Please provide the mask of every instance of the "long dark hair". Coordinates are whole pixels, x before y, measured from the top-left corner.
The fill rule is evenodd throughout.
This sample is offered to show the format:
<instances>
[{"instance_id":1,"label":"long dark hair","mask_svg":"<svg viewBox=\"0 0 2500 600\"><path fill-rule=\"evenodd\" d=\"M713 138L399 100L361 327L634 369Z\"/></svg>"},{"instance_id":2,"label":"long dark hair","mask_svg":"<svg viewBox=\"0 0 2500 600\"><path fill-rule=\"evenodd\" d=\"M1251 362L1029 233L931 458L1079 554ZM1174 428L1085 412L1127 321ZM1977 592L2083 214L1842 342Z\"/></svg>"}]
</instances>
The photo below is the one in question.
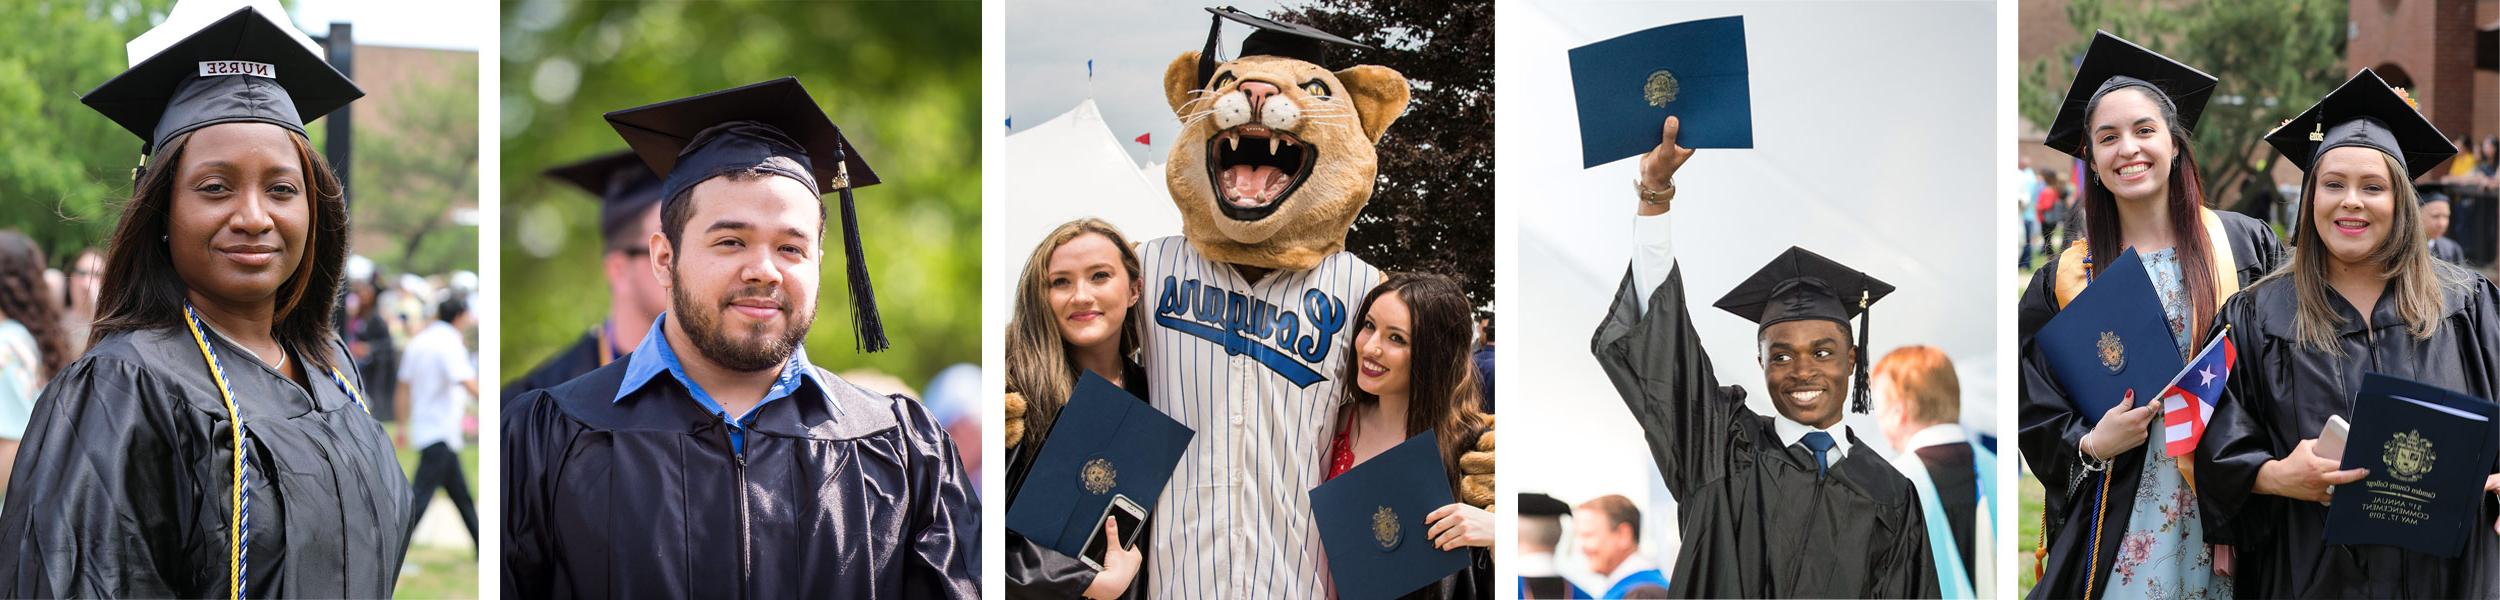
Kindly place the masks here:
<instances>
[{"instance_id":1,"label":"long dark hair","mask_svg":"<svg viewBox=\"0 0 2500 600\"><path fill-rule=\"evenodd\" d=\"M173 184L191 133L175 137L148 160L150 165L141 175L106 246L106 261L92 340L109 334L182 326L187 286L176 272L163 237L168 235ZM341 182L323 157L300 136L288 136L306 172L307 190L314 201L306 251L294 274L280 284L272 337L324 369L334 367L329 346L334 336L332 318L344 273L349 229Z\"/></svg>"},{"instance_id":2,"label":"long dark hair","mask_svg":"<svg viewBox=\"0 0 2500 600\"><path fill-rule=\"evenodd\" d=\"M25 327L34 339L41 354L37 381L48 380L71 360L61 318L45 291L47 287L43 277L43 261L39 247L31 238L16 231L0 231L0 317L15 320Z\"/></svg>"},{"instance_id":3,"label":"long dark hair","mask_svg":"<svg viewBox=\"0 0 2500 600\"><path fill-rule=\"evenodd\" d=\"M2087 116L2096 111L2101 99L2118 90L2133 89L2154 98L2177 152L2167 179L2167 199L2163 208L2170 217L2170 229L2183 280L2183 288L2191 304L2189 328L2195 346L2203 345L2217 309L2215 268L2210 259L2213 240L2208 239L2201 211L2206 206L2200 174L2186 132L2180 125L2176 107L2161 91L2142 85L2117 87L2094 98L2086 107ZM2084 201L2084 237L2093 266L2110 264L2125 250L2115 195L2102 184L2095 168L2087 168L2085 181L2080 184ZM2088 135L2082 150L2086 157L2094 156Z\"/></svg>"},{"instance_id":4,"label":"long dark hair","mask_svg":"<svg viewBox=\"0 0 2500 600\"><path fill-rule=\"evenodd\" d=\"M1459 458L1468 449L1473 432L1483 427L1485 416L1478 409L1480 380L1471 360L1473 308L1460 284L1447 276L1425 273L1397 273L1372 289L1363 299L1356 313L1358 331L1368 324L1369 311L1383 295L1395 291L1411 311L1411 376L1405 435L1409 437L1433 430L1437 436L1445 472L1455 494L1460 477ZM1359 359L1349 356L1338 379L1349 409L1376 404L1380 399L1355 384L1360 369Z\"/></svg>"}]
</instances>

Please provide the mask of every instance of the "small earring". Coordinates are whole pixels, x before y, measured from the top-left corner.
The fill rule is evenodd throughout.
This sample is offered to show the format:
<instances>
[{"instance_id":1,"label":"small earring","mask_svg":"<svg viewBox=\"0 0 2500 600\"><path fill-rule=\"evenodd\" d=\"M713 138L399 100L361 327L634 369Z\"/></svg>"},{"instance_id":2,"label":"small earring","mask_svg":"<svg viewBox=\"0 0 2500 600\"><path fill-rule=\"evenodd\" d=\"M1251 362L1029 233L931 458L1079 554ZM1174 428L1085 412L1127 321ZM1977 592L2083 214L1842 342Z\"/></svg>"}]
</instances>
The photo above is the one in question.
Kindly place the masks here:
<instances>
[{"instance_id":1,"label":"small earring","mask_svg":"<svg viewBox=\"0 0 2500 600\"><path fill-rule=\"evenodd\" d=\"M160 243L169 243L170 239L168 234L160 237Z\"/></svg>"}]
</instances>

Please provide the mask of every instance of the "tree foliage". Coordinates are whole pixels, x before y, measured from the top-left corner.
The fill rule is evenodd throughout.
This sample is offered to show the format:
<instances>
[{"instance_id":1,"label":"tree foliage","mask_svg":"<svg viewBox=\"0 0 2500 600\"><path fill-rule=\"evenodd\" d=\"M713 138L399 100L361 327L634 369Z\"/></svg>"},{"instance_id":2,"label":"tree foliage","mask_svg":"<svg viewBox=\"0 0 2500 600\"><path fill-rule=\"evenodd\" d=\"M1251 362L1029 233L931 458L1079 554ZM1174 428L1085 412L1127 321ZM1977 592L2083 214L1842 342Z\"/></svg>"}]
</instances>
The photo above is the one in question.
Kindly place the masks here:
<instances>
[{"instance_id":1,"label":"tree foliage","mask_svg":"<svg viewBox=\"0 0 2500 600\"><path fill-rule=\"evenodd\" d=\"M2105 30L2220 78L2218 87L2191 137L2209 200L2230 207L2272 185L2266 175L2279 158L2261 139L2280 122L2297 114L2347 78L2342 65L2347 3L2334 0L2269 0L2177 2L2146 0L2075 0L2065 7L2068 20L2078 32ZM2023 72L2019 109L2024 120L2043 126L2052 122L2073 76L2073 62L2091 41L2086 34L2049 56L2033 61Z\"/></svg>"},{"instance_id":2,"label":"tree foliage","mask_svg":"<svg viewBox=\"0 0 2500 600\"><path fill-rule=\"evenodd\" d=\"M0 229L15 229L37 240L53 263L60 264L80 248L100 245L118 219L118 210L128 196L141 142L110 120L80 104L78 97L119 73L125 64L123 43L150 27L171 6L170 0L11 3L0 11L0 40L8 40L9 51L0 52L0 115L5 115L9 125L0 128Z\"/></svg>"},{"instance_id":3,"label":"tree foliage","mask_svg":"<svg viewBox=\"0 0 2500 600\"><path fill-rule=\"evenodd\" d=\"M1339 48L1331 52L1343 64L1375 64L1395 69L1409 79L1413 94L1406 114L1389 128L1379 144L1379 176L1375 193L1348 236L1348 249L1382 270L1436 272L1460 278L1477 306L1489 306L1493 297L1494 165L1494 8L1490 2L1447 2L1432 0L1316 0L1303 7L1279 11L1275 17L1343 35L1379 49Z\"/></svg>"}]
</instances>

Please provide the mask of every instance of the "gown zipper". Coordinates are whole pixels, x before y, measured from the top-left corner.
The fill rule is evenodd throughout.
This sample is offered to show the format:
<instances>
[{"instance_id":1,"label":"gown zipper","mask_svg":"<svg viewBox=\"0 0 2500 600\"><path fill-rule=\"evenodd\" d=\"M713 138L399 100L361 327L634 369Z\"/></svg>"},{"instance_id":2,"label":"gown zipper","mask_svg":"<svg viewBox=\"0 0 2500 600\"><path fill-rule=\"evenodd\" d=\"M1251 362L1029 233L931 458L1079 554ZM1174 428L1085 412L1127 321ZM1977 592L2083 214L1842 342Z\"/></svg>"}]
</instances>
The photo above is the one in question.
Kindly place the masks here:
<instances>
[{"instance_id":1,"label":"gown zipper","mask_svg":"<svg viewBox=\"0 0 2500 600\"><path fill-rule=\"evenodd\" d=\"M752 543L746 470L747 464L742 452L733 450L734 457L733 470L738 488L737 492L738 498L741 580L741 596L751 596L752 574Z\"/></svg>"},{"instance_id":2,"label":"gown zipper","mask_svg":"<svg viewBox=\"0 0 2500 600\"><path fill-rule=\"evenodd\" d=\"M750 503L748 487L747 464L743 451L731 436L736 434L734 427L724 421L715 426L721 427L724 445L731 448L732 470L737 501L739 574L736 597L747 598L755 596L752 589L753 578L751 521L749 513Z\"/></svg>"}]
</instances>

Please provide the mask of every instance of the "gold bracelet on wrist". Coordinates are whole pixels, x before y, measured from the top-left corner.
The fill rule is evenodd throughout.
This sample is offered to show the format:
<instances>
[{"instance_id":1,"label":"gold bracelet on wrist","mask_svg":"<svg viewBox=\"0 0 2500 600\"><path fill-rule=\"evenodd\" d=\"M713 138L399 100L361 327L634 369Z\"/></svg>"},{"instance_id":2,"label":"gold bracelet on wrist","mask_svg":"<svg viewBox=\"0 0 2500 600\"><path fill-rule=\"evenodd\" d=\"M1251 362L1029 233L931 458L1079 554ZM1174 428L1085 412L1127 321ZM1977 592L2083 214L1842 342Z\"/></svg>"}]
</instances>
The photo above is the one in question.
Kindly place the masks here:
<instances>
[{"instance_id":1,"label":"gold bracelet on wrist","mask_svg":"<svg viewBox=\"0 0 2500 600\"><path fill-rule=\"evenodd\" d=\"M1671 179L1663 189L1655 190L1649 188L1642 183L1640 179L1636 178L1633 183L1640 199L1644 204L1657 205L1664 205L1669 203L1674 199L1676 187Z\"/></svg>"}]
</instances>

